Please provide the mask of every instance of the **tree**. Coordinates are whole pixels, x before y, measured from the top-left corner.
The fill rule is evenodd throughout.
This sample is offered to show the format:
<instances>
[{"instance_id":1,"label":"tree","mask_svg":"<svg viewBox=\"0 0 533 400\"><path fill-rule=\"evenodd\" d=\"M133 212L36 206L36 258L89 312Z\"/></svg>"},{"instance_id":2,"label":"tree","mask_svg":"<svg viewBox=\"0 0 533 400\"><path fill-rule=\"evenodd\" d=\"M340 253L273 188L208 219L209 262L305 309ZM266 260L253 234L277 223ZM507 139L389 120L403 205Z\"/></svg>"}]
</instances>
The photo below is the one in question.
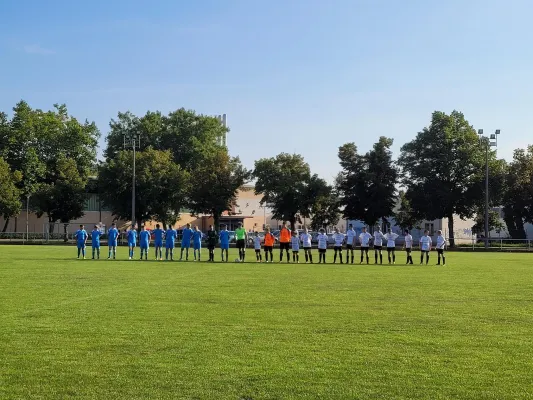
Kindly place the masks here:
<instances>
[{"instance_id":1,"label":"tree","mask_svg":"<svg viewBox=\"0 0 533 400\"><path fill-rule=\"evenodd\" d=\"M49 223L49 232L53 233L54 223L58 221L64 224L64 238L67 239L67 224L70 220L79 218L83 216L83 210L86 199L85 186L86 180L80 173L74 160L63 155L59 155L52 170L46 170L49 177L53 176L53 182L46 184L42 184L39 188L34 197L33 203L38 217L46 213Z\"/></svg>"},{"instance_id":2,"label":"tree","mask_svg":"<svg viewBox=\"0 0 533 400\"><path fill-rule=\"evenodd\" d=\"M136 154L136 213L135 220L141 222L154 219L161 222L165 225L174 224L179 218L180 210L184 207L189 187L189 174L173 161L173 157L171 151L161 151L149 148ZM131 216L132 203L133 151L119 151L115 157L106 161L100 168L99 183L103 204L109 208L116 217L129 220Z\"/></svg>"},{"instance_id":3,"label":"tree","mask_svg":"<svg viewBox=\"0 0 533 400\"><path fill-rule=\"evenodd\" d=\"M362 156L357 153L357 146L353 143L347 143L339 148L339 157L342 170L337 186L340 196L340 203L344 208L344 217L348 219L355 219L363 221L369 225L374 225L379 222L385 222L387 217L393 216L396 200L396 186L398 179L398 169L393 165L391 148L393 140L385 137L381 137L371 150Z\"/></svg>"},{"instance_id":4,"label":"tree","mask_svg":"<svg viewBox=\"0 0 533 400\"><path fill-rule=\"evenodd\" d=\"M69 116L66 106L54 104L54 109L46 112L39 110L33 111L32 126L36 142L31 145L38 158L43 164L45 168L45 174L36 181L37 188L32 203L38 215L47 214L50 225L50 233L53 229L53 223L59 221L65 223L83 216L83 210L86 200L85 187L96 156L96 151L99 132L95 124L87 121L80 123L76 118ZM25 155L24 159L31 164L34 160L31 156Z\"/></svg>"},{"instance_id":5,"label":"tree","mask_svg":"<svg viewBox=\"0 0 533 400\"><path fill-rule=\"evenodd\" d=\"M12 173L8 163L0 156L0 213L4 218L6 222L2 232L5 232L10 218L20 213L21 206L20 197L20 192L16 185L16 184L22 177L19 171Z\"/></svg>"},{"instance_id":6,"label":"tree","mask_svg":"<svg viewBox=\"0 0 533 400\"><path fill-rule=\"evenodd\" d=\"M255 193L263 195L261 204L266 205L272 209L274 219L290 222L292 231L295 227L298 217L298 213L308 213L307 189L311 176L309 165L304 160L302 156L297 154L293 154L281 153L275 157L269 158L263 158L255 162L255 167L253 175L256 180Z\"/></svg>"},{"instance_id":7,"label":"tree","mask_svg":"<svg viewBox=\"0 0 533 400\"><path fill-rule=\"evenodd\" d=\"M220 217L223 212L231 208L235 203L238 189L244 185L251 177L251 172L244 168L238 158L230 157L226 149L219 149L206 157L203 163L194 170L194 181L198 184L192 184L188 196L188 208L195 214L207 214L213 216L215 229L219 230L220 222Z\"/></svg>"},{"instance_id":8,"label":"tree","mask_svg":"<svg viewBox=\"0 0 533 400\"><path fill-rule=\"evenodd\" d=\"M140 139L140 152L149 147L155 150L170 151L173 157L173 161L178 164L185 170L190 171L201 165L204 159L214 152L222 148L220 139L229 131L217 118L197 114L193 111L182 108L165 115L158 111L154 112L147 112L143 117L138 117L129 112L119 113L117 119L110 122L111 131L107 137L107 147L104 153L107 160L111 159L124 149L124 136L137 135Z\"/></svg>"},{"instance_id":9,"label":"tree","mask_svg":"<svg viewBox=\"0 0 533 400\"><path fill-rule=\"evenodd\" d=\"M504 219L508 231L512 238L517 239L526 239L526 234L524 228L524 222L533 222L533 146L529 145L527 149L518 149L514 151L513 160L508 167L505 176L505 181L506 189L503 198L504 210Z\"/></svg>"},{"instance_id":10,"label":"tree","mask_svg":"<svg viewBox=\"0 0 533 400\"><path fill-rule=\"evenodd\" d=\"M407 229L409 230L413 229L419 225L421 221L417 217L415 212L413 209L409 200L405 195L405 191L401 190L399 193L399 206L394 214L396 225L403 229Z\"/></svg>"},{"instance_id":11,"label":"tree","mask_svg":"<svg viewBox=\"0 0 533 400\"><path fill-rule=\"evenodd\" d=\"M407 188L405 196L409 201L417 219L433 220L448 217L448 225L450 246L454 246L454 216L456 215L463 219L472 217L483 202L485 153L485 146L480 143L477 133L459 111L453 111L450 115L437 111L432 114L431 124L418 133L415 139L402 146L400 156L398 161L403 171L402 185ZM489 167L494 173L490 176L497 176L494 166L497 162L494 151L489 151Z\"/></svg>"},{"instance_id":12,"label":"tree","mask_svg":"<svg viewBox=\"0 0 533 400\"><path fill-rule=\"evenodd\" d=\"M485 224L485 212L484 208L481 208L476 212L475 223L472 228L472 233L477 234L484 234ZM489 232L493 230L499 230L503 229L504 225L501 221L499 213L493 210L489 210Z\"/></svg>"}]
</instances>

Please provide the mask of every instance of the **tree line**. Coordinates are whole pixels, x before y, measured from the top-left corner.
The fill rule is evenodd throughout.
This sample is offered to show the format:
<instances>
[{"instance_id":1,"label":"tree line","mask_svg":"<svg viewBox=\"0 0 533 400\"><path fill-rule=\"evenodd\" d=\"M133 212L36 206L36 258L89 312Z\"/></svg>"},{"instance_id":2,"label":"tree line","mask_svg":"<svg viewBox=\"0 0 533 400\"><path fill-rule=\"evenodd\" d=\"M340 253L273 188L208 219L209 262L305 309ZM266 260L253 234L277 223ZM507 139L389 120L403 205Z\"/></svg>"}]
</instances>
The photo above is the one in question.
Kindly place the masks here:
<instances>
[{"instance_id":1,"label":"tree line","mask_svg":"<svg viewBox=\"0 0 533 400\"><path fill-rule=\"evenodd\" d=\"M252 170L245 168L237 157L231 157L221 139L228 131L217 118L198 114L191 110L181 109L165 114L158 111L136 116L129 112L121 113L111 121L103 160L97 162L96 155L100 133L94 122L79 121L69 114L65 105L56 105L49 111L33 109L22 100L14 108L10 119L6 113L0 113L0 213L7 222L21 211L26 203L39 216L46 215L50 223L65 222L81 217L88 192L97 192L103 203L119 219L131 220L131 202L133 150L125 144L124 137L139 137L136 155L136 221L156 220L165 224L175 224L184 208L196 215L205 214L214 216L216 227L223 212L232 209L236 202L238 189L253 180L256 193L262 195L262 203L273 210L273 218L290 222L292 227L304 218L310 218L313 229L337 224L340 218L359 220L370 226L387 222L391 216L401 228L414 228L423 220L448 218L449 239L453 246L453 216L476 219L475 229L482 231L484 222L484 188L486 147L461 112L434 112L429 126L425 127L410 141L402 146L398 158L394 160L391 149L394 140L383 136L364 154L359 152L355 142L340 145L338 152L340 171L331 185L314 173L301 155L282 153L276 156L257 160ZM497 158L495 148L488 151L490 206L503 206L505 225L513 238L525 238L524 223L533 221L533 145L525 149L517 149L510 163ZM499 228L499 216L491 211L490 229Z\"/></svg>"}]
</instances>

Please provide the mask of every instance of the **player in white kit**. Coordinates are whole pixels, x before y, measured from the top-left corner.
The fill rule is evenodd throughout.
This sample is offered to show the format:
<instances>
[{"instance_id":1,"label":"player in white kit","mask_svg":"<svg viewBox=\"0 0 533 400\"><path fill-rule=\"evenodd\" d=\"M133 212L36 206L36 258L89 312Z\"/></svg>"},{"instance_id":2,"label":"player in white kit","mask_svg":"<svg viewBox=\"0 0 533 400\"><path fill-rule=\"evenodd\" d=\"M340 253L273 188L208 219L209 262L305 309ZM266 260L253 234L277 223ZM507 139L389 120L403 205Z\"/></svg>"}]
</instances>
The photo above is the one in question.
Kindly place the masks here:
<instances>
[{"instance_id":1,"label":"player in white kit","mask_svg":"<svg viewBox=\"0 0 533 400\"><path fill-rule=\"evenodd\" d=\"M395 264L395 249L396 245L395 241L398 237L399 235L395 233L393 233L391 228L389 228L387 233L384 236L387 241L387 245L388 261L389 264Z\"/></svg>"},{"instance_id":2,"label":"player in white kit","mask_svg":"<svg viewBox=\"0 0 533 400\"><path fill-rule=\"evenodd\" d=\"M405 230L404 247L407 255L407 259L406 264L413 264L412 255L413 238L410 234L408 230Z\"/></svg>"},{"instance_id":3,"label":"player in white kit","mask_svg":"<svg viewBox=\"0 0 533 400\"><path fill-rule=\"evenodd\" d=\"M343 264L342 249L345 240L345 236L344 234L339 232L338 228L335 228L334 235L333 234L334 244L334 262L335 264L337 259L337 255L338 253L340 259L340 263Z\"/></svg>"},{"instance_id":4,"label":"player in white kit","mask_svg":"<svg viewBox=\"0 0 533 400\"><path fill-rule=\"evenodd\" d=\"M258 236L260 235L259 234L257 231L254 233L254 237L253 239L254 243L254 247L256 255L256 262L262 262L261 246L262 242L262 238Z\"/></svg>"},{"instance_id":5,"label":"player in white kit","mask_svg":"<svg viewBox=\"0 0 533 400\"><path fill-rule=\"evenodd\" d=\"M446 239L442 236L442 232L439 230L437 233L438 237L437 238L437 242L436 246L438 257L438 261L437 265L441 265L441 256L442 258L442 265L445 266L446 264L445 256L444 252L446 244Z\"/></svg>"},{"instance_id":6,"label":"player in white kit","mask_svg":"<svg viewBox=\"0 0 533 400\"><path fill-rule=\"evenodd\" d=\"M382 258L383 260L382 251L382 247L383 241L385 238L384 234L381 231L381 227L378 225L375 232L374 233L374 239L373 241L375 253L375 264L379 263L378 262L378 254L379 256L380 264L382 264Z\"/></svg>"},{"instance_id":7,"label":"player in white kit","mask_svg":"<svg viewBox=\"0 0 533 400\"><path fill-rule=\"evenodd\" d=\"M300 239L297 232L293 230L291 238L291 245L293 257L293 262L298 263L299 263L299 257Z\"/></svg>"},{"instance_id":8,"label":"player in white kit","mask_svg":"<svg viewBox=\"0 0 533 400\"><path fill-rule=\"evenodd\" d=\"M424 258L424 254L426 257L426 266L429 262L429 254L431 250L432 244L432 239L429 235L429 231L425 229L424 234L425 235L420 238L420 249L421 251L420 264L423 264Z\"/></svg>"},{"instance_id":9,"label":"player in white kit","mask_svg":"<svg viewBox=\"0 0 533 400\"><path fill-rule=\"evenodd\" d=\"M354 229L352 224L349 224L348 231L347 229L346 236L346 262L348 263L350 260L350 254L351 256L351 262L353 265L354 261L354 250L356 243L355 241L356 233Z\"/></svg>"},{"instance_id":10,"label":"player in white kit","mask_svg":"<svg viewBox=\"0 0 533 400\"><path fill-rule=\"evenodd\" d=\"M361 255L360 262L362 265L364 258L365 253L366 255L366 263L369 264L369 256L368 251L369 253L370 242L372 238L372 236L366 231L366 227L363 227L362 232L359 236L359 239L361 247Z\"/></svg>"},{"instance_id":11,"label":"player in white kit","mask_svg":"<svg viewBox=\"0 0 533 400\"><path fill-rule=\"evenodd\" d=\"M307 227L306 227L303 232L300 236L301 241L303 245L304 255L305 253L305 259L306 263L308 262L313 263L311 249L312 251L312 238L311 233L310 235Z\"/></svg>"},{"instance_id":12,"label":"player in white kit","mask_svg":"<svg viewBox=\"0 0 533 400\"><path fill-rule=\"evenodd\" d=\"M322 227L319 232L320 232L317 239L318 239L319 264L323 262L324 263L326 263L326 253L327 249L328 237L325 233L325 231Z\"/></svg>"}]
</instances>

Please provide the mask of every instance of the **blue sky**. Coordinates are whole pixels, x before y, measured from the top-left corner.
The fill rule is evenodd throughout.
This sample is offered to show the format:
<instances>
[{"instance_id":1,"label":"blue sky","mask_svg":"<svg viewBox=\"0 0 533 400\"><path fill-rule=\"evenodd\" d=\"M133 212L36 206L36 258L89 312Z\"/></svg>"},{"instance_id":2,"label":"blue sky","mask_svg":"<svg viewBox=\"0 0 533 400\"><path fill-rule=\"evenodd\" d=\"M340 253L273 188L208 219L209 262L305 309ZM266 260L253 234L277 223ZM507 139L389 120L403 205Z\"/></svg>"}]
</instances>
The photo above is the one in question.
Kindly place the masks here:
<instances>
[{"instance_id":1,"label":"blue sky","mask_svg":"<svg viewBox=\"0 0 533 400\"><path fill-rule=\"evenodd\" d=\"M533 11L531 0L403 0L272 0L122 1L25 1L3 0L0 30L0 110L9 111L18 100L25 99L34 107L49 108L55 103L66 103L72 115L96 121L105 138L110 119L126 109L138 114L157 109L166 112L183 106L205 114L228 113L230 151L251 168L255 159L284 152L300 152L315 171L329 180L338 172L337 149L342 144L353 140L363 152L381 135L394 138L396 156L400 146L428 124L433 110L461 110L476 128L501 129L499 155L510 159L513 149L533 142L533 131L529 115L533 105L533 33L530 22Z\"/></svg>"}]
</instances>

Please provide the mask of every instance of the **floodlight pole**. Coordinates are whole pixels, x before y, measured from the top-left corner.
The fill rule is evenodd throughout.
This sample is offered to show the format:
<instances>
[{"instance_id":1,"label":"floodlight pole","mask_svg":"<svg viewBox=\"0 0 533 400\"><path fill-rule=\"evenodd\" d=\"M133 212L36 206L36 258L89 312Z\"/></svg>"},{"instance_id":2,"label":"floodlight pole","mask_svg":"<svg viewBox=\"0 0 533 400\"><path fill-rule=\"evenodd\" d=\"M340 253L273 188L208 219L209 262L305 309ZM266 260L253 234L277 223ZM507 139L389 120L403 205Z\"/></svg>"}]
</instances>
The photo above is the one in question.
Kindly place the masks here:
<instances>
[{"instance_id":1,"label":"floodlight pole","mask_svg":"<svg viewBox=\"0 0 533 400\"><path fill-rule=\"evenodd\" d=\"M486 250L489 246L489 169L488 162L489 150L490 146L497 147L497 138L500 133L499 129L495 131L495 133L490 135L490 137L483 137L483 129L479 129L478 133L480 136L481 141L485 143L485 217L484 229L485 233L484 243Z\"/></svg>"},{"instance_id":2,"label":"floodlight pole","mask_svg":"<svg viewBox=\"0 0 533 400\"><path fill-rule=\"evenodd\" d=\"M140 146L140 138L139 134L134 132L135 133L128 133L124 135L124 147L131 146L133 151L132 177L132 200L131 223L132 229L135 225L136 221L136 148Z\"/></svg>"}]
</instances>

